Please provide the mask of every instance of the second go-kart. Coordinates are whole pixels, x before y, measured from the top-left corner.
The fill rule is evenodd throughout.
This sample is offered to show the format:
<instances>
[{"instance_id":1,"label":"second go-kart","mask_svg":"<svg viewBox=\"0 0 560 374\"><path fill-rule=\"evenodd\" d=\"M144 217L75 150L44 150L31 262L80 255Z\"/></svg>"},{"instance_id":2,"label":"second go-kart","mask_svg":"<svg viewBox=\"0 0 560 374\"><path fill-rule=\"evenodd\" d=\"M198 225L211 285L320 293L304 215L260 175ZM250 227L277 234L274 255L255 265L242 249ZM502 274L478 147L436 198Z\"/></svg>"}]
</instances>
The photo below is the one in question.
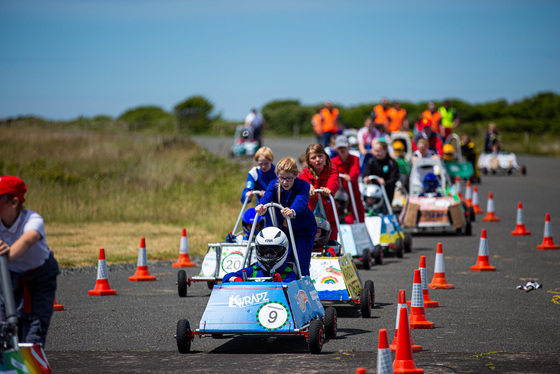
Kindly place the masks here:
<instances>
[{"instance_id":1,"label":"second go-kart","mask_svg":"<svg viewBox=\"0 0 560 374\"><path fill-rule=\"evenodd\" d=\"M447 172L450 176L451 180L455 180L456 177L474 182L476 178L474 168L471 163L464 160L461 149L461 142L458 135L454 133L452 133L444 146L443 162Z\"/></svg>"},{"instance_id":2,"label":"second go-kart","mask_svg":"<svg viewBox=\"0 0 560 374\"><path fill-rule=\"evenodd\" d=\"M337 302L349 303L359 307L363 318L371 317L371 311L375 303L375 292L373 280L367 280L364 284L360 277L351 255L344 250L345 246L335 241L328 240L331 233L330 223L319 214L316 218L319 233L316 237L310 265L311 278L322 302ZM339 222L337 209L332 196L329 195L334 210L337 227L340 232L342 226Z\"/></svg>"},{"instance_id":3,"label":"second go-kart","mask_svg":"<svg viewBox=\"0 0 560 374\"><path fill-rule=\"evenodd\" d=\"M383 255L394 255L399 258L403 257L404 252L411 252L412 244L412 235L403 231L399 222L393 211L391 203L389 201L384 185L370 184L365 186L363 193L363 197L366 210L365 222L372 241L375 247L374 253L376 254L375 259L376 262L382 263L383 259ZM372 175L368 176L373 180L378 180L377 176Z\"/></svg>"},{"instance_id":4,"label":"second go-kart","mask_svg":"<svg viewBox=\"0 0 560 374\"><path fill-rule=\"evenodd\" d=\"M405 207L401 213L400 220L404 229L410 229L416 233L430 231L438 231L442 232L451 231L459 234L472 235L471 209L467 209L465 204L461 202L454 187L450 182L447 172L440 159L420 159L413 163L410 181L410 194Z\"/></svg>"},{"instance_id":5,"label":"second go-kart","mask_svg":"<svg viewBox=\"0 0 560 374\"><path fill-rule=\"evenodd\" d=\"M192 330L188 319L178 320L176 336L177 346L180 353L188 353L191 349L191 344L195 336L252 335L294 335L308 339L309 351L316 354L321 352L324 340L336 338L337 326L336 309L332 307L324 309L317 292L308 276L302 277L291 222L288 216L286 220L289 232L289 238L295 259L296 279L290 282L270 282L271 278L256 278L248 277L242 281L219 284L214 287L198 328ZM284 209L281 205L274 203L269 203L264 206ZM250 240L253 239L256 221L251 228Z\"/></svg>"},{"instance_id":6,"label":"second go-kart","mask_svg":"<svg viewBox=\"0 0 560 374\"><path fill-rule=\"evenodd\" d=\"M209 289L213 288L215 284L220 282L225 274L238 270L254 262L254 244L248 246L246 238L243 237L244 232L247 231L247 225L250 225L250 220L245 221L243 217L247 211L245 209L249 199L245 199L239 215L231 233L227 234L225 242L207 244L209 248L201 266L199 275L188 278L185 270L179 270L177 274L177 281L178 295L181 297L186 297L188 288L192 283L199 282L206 283ZM257 216L253 216L257 225L264 226L264 219ZM244 231L238 231L242 223Z\"/></svg>"},{"instance_id":7,"label":"second go-kart","mask_svg":"<svg viewBox=\"0 0 560 374\"><path fill-rule=\"evenodd\" d=\"M515 172L526 176L527 170L526 166L518 164L516 155L513 153L498 152L500 153L482 153L478 159L478 167L484 175L491 174L511 174Z\"/></svg>"}]
</instances>

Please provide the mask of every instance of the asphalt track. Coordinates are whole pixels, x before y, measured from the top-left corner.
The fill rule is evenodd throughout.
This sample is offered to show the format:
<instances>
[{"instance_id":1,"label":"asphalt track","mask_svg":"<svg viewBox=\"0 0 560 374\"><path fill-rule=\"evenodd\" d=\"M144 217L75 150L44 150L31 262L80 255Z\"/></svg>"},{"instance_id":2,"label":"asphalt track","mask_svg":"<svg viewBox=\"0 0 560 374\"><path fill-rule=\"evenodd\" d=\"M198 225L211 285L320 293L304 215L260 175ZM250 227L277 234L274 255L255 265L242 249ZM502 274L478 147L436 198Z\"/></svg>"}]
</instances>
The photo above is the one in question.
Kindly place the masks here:
<instances>
[{"instance_id":1,"label":"asphalt track","mask_svg":"<svg viewBox=\"0 0 560 374\"><path fill-rule=\"evenodd\" d=\"M536 246L542 242L545 213L551 213L553 233L557 233L556 244L560 243L560 202L558 198L560 179L560 159L519 156L519 162L527 166L527 177L519 175L485 176L479 186L480 205L485 211L488 192L493 191L496 215L501 218L500 222L483 223L480 214L473 226L473 236L435 235L414 236L413 250L402 259L386 258L383 265L359 271L363 280L371 279L375 282L376 302L371 318L361 318L357 309L349 305L338 306L338 338L326 342L320 355L310 355L303 337L286 336L280 337L254 336L194 339L191 354L178 354L174 337L177 321L186 317L196 328L206 305L210 291L201 283L188 288L188 298L179 298L175 284L177 271L169 262L149 263L150 273L157 276L157 282L128 282L137 264L109 267L109 284L118 291L116 296L90 297L87 292L95 286L96 272L94 268L66 270L59 278L57 300L66 310L54 313L46 348L47 356L55 373L121 373L174 372L219 373L230 371L272 373L287 371L295 373L354 373L357 367L366 367L369 374L375 372L379 329L386 328L391 340L394 335L398 290L405 289L409 300L412 292L413 273L421 255L426 255L428 279L432 278L437 242L443 243L447 280L456 286L451 290L430 290L430 295L441 306L426 309L427 318L437 326L431 330L411 330L414 343L423 346L423 352L413 354L415 363L427 373L483 372L506 373L560 373L560 251L537 251ZM476 264L481 228L487 229L490 263L498 269L494 272L471 272L470 266ZM308 142L301 141L272 140L268 143L278 157L291 154L297 158ZM525 223L532 236L516 237L509 235L515 226L518 201L523 202ZM515 288L529 281L538 281L543 287L528 293ZM187 269L189 276L197 274L198 269ZM212 151L212 145L196 139Z\"/></svg>"}]
</instances>

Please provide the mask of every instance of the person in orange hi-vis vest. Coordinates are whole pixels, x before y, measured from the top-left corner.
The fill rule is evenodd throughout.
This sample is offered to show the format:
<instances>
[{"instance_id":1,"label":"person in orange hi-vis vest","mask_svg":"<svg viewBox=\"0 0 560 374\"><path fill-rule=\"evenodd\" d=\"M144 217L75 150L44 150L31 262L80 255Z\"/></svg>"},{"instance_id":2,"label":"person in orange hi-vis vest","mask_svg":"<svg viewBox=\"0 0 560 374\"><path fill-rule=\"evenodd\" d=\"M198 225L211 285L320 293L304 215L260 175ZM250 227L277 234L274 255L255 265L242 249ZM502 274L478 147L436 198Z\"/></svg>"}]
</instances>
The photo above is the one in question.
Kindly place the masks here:
<instances>
[{"instance_id":1,"label":"person in orange hi-vis vest","mask_svg":"<svg viewBox=\"0 0 560 374\"><path fill-rule=\"evenodd\" d=\"M438 134L440 133L441 120L441 116L434 102L429 102L428 105L428 109L423 112L422 114L422 118L429 119L432 123L432 130ZM418 132L422 132L422 128L418 128Z\"/></svg>"},{"instance_id":2,"label":"person in orange hi-vis vest","mask_svg":"<svg viewBox=\"0 0 560 374\"><path fill-rule=\"evenodd\" d=\"M322 129L323 121L321 114L321 107L318 107L315 114L312 117L311 122L313 130L316 136L316 140L318 144L322 142L323 133Z\"/></svg>"},{"instance_id":3,"label":"person in orange hi-vis vest","mask_svg":"<svg viewBox=\"0 0 560 374\"><path fill-rule=\"evenodd\" d=\"M395 101L392 107L390 107L388 111L389 123L389 132L404 131L409 131L409 125L407 117L407 113L405 109L400 106L400 102Z\"/></svg>"},{"instance_id":4,"label":"person in orange hi-vis vest","mask_svg":"<svg viewBox=\"0 0 560 374\"><path fill-rule=\"evenodd\" d=\"M374 122L379 129L383 129L384 133L389 133L389 116L388 118L389 104L388 99L384 97L381 101L381 104L377 105L373 107L373 116L375 117Z\"/></svg>"},{"instance_id":5,"label":"person in orange hi-vis vest","mask_svg":"<svg viewBox=\"0 0 560 374\"><path fill-rule=\"evenodd\" d=\"M329 147L332 136L338 134L339 130L338 121L339 123L339 113L338 109L334 108L330 101L326 101L322 110L321 108L320 114L322 118L322 130L323 136L321 144L325 147Z\"/></svg>"}]
</instances>

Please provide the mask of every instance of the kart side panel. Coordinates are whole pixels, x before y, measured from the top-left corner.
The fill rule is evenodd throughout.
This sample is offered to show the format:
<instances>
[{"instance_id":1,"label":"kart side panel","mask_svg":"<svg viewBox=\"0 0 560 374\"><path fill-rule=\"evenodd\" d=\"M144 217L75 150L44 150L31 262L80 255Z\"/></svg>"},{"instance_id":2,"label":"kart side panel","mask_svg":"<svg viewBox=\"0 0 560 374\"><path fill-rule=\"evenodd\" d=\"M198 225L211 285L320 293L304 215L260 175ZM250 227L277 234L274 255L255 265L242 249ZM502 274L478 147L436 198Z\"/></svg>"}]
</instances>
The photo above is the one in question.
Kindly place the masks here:
<instances>
[{"instance_id":1,"label":"kart side panel","mask_svg":"<svg viewBox=\"0 0 560 374\"><path fill-rule=\"evenodd\" d=\"M340 243L340 235L344 243L344 248L346 252L351 254L354 257L362 255L365 249L370 249L371 251L374 247L367 228L365 223L350 224L352 225L342 224L340 225L339 238Z\"/></svg>"},{"instance_id":2,"label":"kart side panel","mask_svg":"<svg viewBox=\"0 0 560 374\"><path fill-rule=\"evenodd\" d=\"M367 227L368 231L370 235L370 238L374 246L380 244L381 242L380 238L381 236L383 222L382 217L376 216L371 217L365 216L365 223Z\"/></svg>"},{"instance_id":3,"label":"kart side panel","mask_svg":"<svg viewBox=\"0 0 560 374\"><path fill-rule=\"evenodd\" d=\"M3 352L3 358L0 362L0 373L42 373L47 374L52 372L44 352L40 344L20 343L18 349L14 350L8 350Z\"/></svg>"},{"instance_id":4,"label":"kart side panel","mask_svg":"<svg viewBox=\"0 0 560 374\"><path fill-rule=\"evenodd\" d=\"M214 243L208 244L209 248L202 264L199 276L204 277L214 277L220 281L226 274L237 271L249 265L246 261L247 253L247 243ZM251 251L250 255L255 251Z\"/></svg>"},{"instance_id":5,"label":"kart side panel","mask_svg":"<svg viewBox=\"0 0 560 374\"><path fill-rule=\"evenodd\" d=\"M349 253L339 258L339 261L346 285L352 299L359 299L363 283L358 273L356 266L352 260L352 257Z\"/></svg>"},{"instance_id":6,"label":"kart side panel","mask_svg":"<svg viewBox=\"0 0 560 374\"><path fill-rule=\"evenodd\" d=\"M349 301L350 297L349 294L338 257L312 257L311 261L310 272L312 281L322 301Z\"/></svg>"}]
</instances>

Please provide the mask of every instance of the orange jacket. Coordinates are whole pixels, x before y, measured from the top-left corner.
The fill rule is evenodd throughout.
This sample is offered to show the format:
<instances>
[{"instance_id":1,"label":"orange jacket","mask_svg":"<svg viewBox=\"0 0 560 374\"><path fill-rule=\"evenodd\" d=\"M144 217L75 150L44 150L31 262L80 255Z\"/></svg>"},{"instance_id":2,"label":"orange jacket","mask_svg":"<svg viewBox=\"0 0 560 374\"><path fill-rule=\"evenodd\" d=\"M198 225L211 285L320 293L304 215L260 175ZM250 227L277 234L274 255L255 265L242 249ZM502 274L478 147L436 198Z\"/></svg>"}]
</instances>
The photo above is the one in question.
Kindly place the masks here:
<instances>
[{"instance_id":1,"label":"orange jacket","mask_svg":"<svg viewBox=\"0 0 560 374\"><path fill-rule=\"evenodd\" d=\"M317 113L312 116L312 120L311 121L313 126L313 130L314 132L317 136L321 136L322 134L322 118L321 114Z\"/></svg>"},{"instance_id":2,"label":"orange jacket","mask_svg":"<svg viewBox=\"0 0 560 374\"><path fill-rule=\"evenodd\" d=\"M425 110L422 114L422 117L425 118L430 119L432 122L432 130L439 134L439 128L441 120L441 116L439 112L437 111L432 114L429 110Z\"/></svg>"},{"instance_id":3,"label":"orange jacket","mask_svg":"<svg viewBox=\"0 0 560 374\"><path fill-rule=\"evenodd\" d=\"M338 121L339 113L338 109L334 108L330 112L326 107L320 110L320 114L322 117L322 132L333 132L335 133L339 131L338 125Z\"/></svg>"},{"instance_id":4,"label":"orange jacket","mask_svg":"<svg viewBox=\"0 0 560 374\"><path fill-rule=\"evenodd\" d=\"M406 117L407 113L405 109L402 108L398 110L392 107L390 109L389 107L388 115L390 120L389 127L389 132L392 132L401 131L401 127L403 126L403 122Z\"/></svg>"},{"instance_id":5,"label":"orange jacket","mask_svg":"<svg viewBox=\"0 0 560 374\"><path fill-rule=\"evenodd\" d=\"M382 124L386 127L388 127L389 122L388 118L387 113L390 109L385 110L382 105L377 105L373 107L373 111L375 115L374 123L378 124Z\"/></svg>"}]
</instances>

